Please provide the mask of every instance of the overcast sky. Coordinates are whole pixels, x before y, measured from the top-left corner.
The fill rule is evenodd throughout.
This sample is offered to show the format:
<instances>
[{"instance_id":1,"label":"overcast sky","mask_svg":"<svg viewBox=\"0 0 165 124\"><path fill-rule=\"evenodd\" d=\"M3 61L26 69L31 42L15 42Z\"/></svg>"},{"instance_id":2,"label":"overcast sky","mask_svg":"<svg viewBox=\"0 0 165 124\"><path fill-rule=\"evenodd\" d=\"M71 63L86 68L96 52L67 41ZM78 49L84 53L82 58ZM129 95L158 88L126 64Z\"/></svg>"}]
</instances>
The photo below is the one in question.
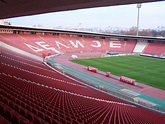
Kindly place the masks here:
<instances>
[{"instance_id":1,"label":"overcast sky","mask_svg":"<svg viewBox=\"0 0 165 124\"><path fill-rule=\"evenodd\" d=\"M132 4L130 5L124 5L116 6L104 7L87 9L83 9L68 11L59 12L43 14L30 16L21 17L13 18L8 19L12 25L19 25L28 26L41 25L44 27L51 28L60 26L63 27L70 27L75 28L81 23L86 27L108 27L108 26L112 27L116 27L129 28L137 25L137 15L138 11L137 6L136 4ZM141 8L140 11L140 17L139 28L142 29L152 28L156 28L159 26L165 26L165 1L161 2L145 3L143 3Z\"/></svg>"}]
</instances>

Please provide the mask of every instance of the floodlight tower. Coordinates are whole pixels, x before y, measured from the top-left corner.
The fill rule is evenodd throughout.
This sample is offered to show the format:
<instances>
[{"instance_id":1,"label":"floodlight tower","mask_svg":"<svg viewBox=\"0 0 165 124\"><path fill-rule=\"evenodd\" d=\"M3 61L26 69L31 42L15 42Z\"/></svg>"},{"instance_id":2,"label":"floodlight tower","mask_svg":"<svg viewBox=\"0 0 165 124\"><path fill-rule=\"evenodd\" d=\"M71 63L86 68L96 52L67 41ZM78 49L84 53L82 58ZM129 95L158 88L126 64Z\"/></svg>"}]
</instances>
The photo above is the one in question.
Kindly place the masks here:
<instances>
[{"instance_id":1,"label":"floodlight tower","mask_svg":"<svg viewBox=\"0 0 165 124\"><path fill-rule=\"evenodd\" d=\"M139 32L139 14L141 6L141 3L138 3L137 6L138 10L137 21L137 37L139 34L138 35Z\"/></svg>"}]
</instances>

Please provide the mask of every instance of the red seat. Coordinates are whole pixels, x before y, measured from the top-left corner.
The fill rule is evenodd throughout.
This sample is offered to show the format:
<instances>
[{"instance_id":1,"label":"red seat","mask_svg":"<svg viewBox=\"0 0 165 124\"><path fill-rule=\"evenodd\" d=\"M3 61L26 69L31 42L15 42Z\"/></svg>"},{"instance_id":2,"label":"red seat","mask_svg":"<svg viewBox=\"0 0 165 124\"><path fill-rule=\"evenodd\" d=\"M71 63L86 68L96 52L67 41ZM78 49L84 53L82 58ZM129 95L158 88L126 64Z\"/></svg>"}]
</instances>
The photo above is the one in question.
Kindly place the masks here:
<instances>
[{"instance_id":1,"label":"red seat","mask_svg":"<svg viewBox=\"0 0 165 124\"><path fill-rule=\"evenodd\" d=\"M58 121L59 119L58 115L54 114L53 117L54 119Z\"/></svg>"},{"instance_id":2,"label":"red seat","mask_svg":"<svg viewBox=\"0 0 165 124\"><path fill-rule=\"evenodd\" d=\"M26 105L26 109L29 111L32 111L32 107L30 105Z\"/></svg>"},{"instance_id":3,"label":"red seat","mask_svg":"<svg viewBox=\"0 0 165 124\"><path fill-rule=\"evenodd\" d=\"M39 117L43 119L45 119L44 113L43 113L39 111L38 114Z\"/></svg>"},{"instance_id":4,"label":"red seat","mask_svg":"<svg viewBox=\"0 0 165 124\"><path fill-rule=\"evenodd\" d=\"M49 111L48 110L46 114L51 117L54 116L52 115L54 114Z\"/></svg>"},{"instance_id":5,"label":"red seat","mask_svg":"<svg viewBox=\"0 0 165 124\"><path fill-rule=\"evenodd\" d=\"M36 109L32 107L32 111L31 111L34 115L38 115L38 110L36 110Z\"/></svg>"},{"instance_id":6,"label":"red seat","mask_svg":"<svg viewBox=\"0 0 165 124\"><path fill-rule=\"evenodd\" d=\"M9 100L8 105L9 107L13 108L14 106L13 102Z\"/></svg>"},{"instance_id":7,"label":"red seat","mask_svg":"<svg viewBox=\"0 0 165 124\"><path fill-rule=\"evenodd\" d=\"M11 124L11 123L0 115L0 124Z\"/></svg>"},{"instance_id":8,"label":"red seat","mask_svg":"<svg viewBox=\"0 0 165 124\"><path fill-rule=\"evenodd\" d=\"M34 118L34 124L41 124L41 119L36 116Z\"/></svg>"},{"instance_id":9,"label":"red seat","mask_svg":"<svg viewBox=\"0 0 165 124\"><path fill-rule=\"evenodd\" d=\"M53 119L52 120L52 124L59 124L59 122L57 120Z\"/></svg>"},{"instance_id":10,"label":"red seat","mask_svg":"<svg viewBox=\"0 0 165 124\"><path fill-rule=\"evenodd\" d=\"M21 107L20 106L20 111L19 112L22 116L26 117L27 113L27 110Z\"/></svg>"},{"instance_id":11,"label":"red seat","mask_svg":"<svg viewBox=\"0 0 165 124\"><path fill-rule=\"evenodd\" d=\"M13 107L15 111L20 112L20 106L18 104L14 104L14 106Z\"/></svg>"},{"instance_id":12,"label":"red seat","mask_svg":"<svg viewBox=\"0 0 165 124\"><path fill-rule=\"evenodd\" d=\"M51 118L47 115L45 115L45 119L44 120L50 124L52 123L52 122Z\"/></svg>"},{"instance_id":13,"label":"red seat","mask_svg":"<svg viewBox=\"0 0 165 124\"><path fill-rule=\"evenodd\" d=\"M3 101L3 97L4 96L0 95L0 101Z\"/></svg>"},{"instance_id":14,"label":"red seat","mask_svg":"<svg viewBox=\"0 0 165 124\"><path fill-rule=\"evenodd\" d=\"M20 124L33 124L33 123L22 117L20 119Z\"/></svg>"},{"instance_id":15,"label":"red seat","mask_svg":"<svg viewBox=\"0 0 165 124\"><path fill-rule=\"evenodd\" d=\"M26 104L25 103L21 101L20 104L23 108L26 108Z\"/></svg>"},{"instance_id":16,"label":"red seat","mask_svg":"<svg viewBox=\"0 0 165 124\"><path fill-rule=\"evenodd\" d=\"M16 112L13 116L12 121L13 119L12 123L19 124L20 122L20 120L21 116L17 113Z\"/></svg>"},{"instance_id":17,"label":"red seat","mask_svg":"<svg viewBox=\"0 0 165 124\"><path fill-rule=\"evenodd\" d=\"M7 106L9 103L8 99L4 98L3 101Z\"/></svg>"},{"instance_id":18,"label":"red seat","mask_svg":"<svg viewBox=\"0 0 165 124\"><path fill-rule=\"evenodd\" d=\"M12 118L13 114L12 113L12 109L11 109L8 107L6 107L5 115L6 119L10 121L11 122L12 122Z\"/></svg>"},{"instance_id":19,"label":"red seat","mask_svg":"<svg viewBox=\"0 0 165 124\"><path fill-rule=\"evenodd\" d=\"M60 122L63 124L66 124L66 120L64 118L60 118Z\"/></svg>"},{"instance_id":20,"label":"red seat","mask_svg":"<svg viewBox=\"0 0 165 124\"><path fill-rule=\"evenodd\" d=\"M4 103L0 102L0 115L4 115L6 111L6 106L4 106Z\"/></svg>"},{"instance_id":21,"label":"red seat","mask_svg":"<svg viewBox=\"0 0 165 124\"><path fill-rule=\"evenodd\" d=\"M33 122L34 121L34 117L33 116L35 115L31 114L33 113L27 112L26 118L30 121Z\"/></svg>"}]
</instances>

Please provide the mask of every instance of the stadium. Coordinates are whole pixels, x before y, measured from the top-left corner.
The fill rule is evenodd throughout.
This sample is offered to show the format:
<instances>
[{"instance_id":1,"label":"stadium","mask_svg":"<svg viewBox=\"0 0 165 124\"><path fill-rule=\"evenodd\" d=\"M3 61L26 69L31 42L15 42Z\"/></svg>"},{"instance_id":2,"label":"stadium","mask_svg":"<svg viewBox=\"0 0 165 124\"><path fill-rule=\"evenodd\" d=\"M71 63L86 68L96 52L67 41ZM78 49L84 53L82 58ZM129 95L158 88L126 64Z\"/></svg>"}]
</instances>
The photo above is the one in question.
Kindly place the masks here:
<instances>
[{"instance_id":1,"label":"stadium","mask_svg":"<svg viewBox=\"0 0 165 124\"><path fill-rule=\"evenodd\" d=\"M0 100L0 123L5 124L93 124L164 124L165 120L165 86L164 82L165 66L165 39L161 38L141 36L114 35L110 34L63 30L46 29L42 28L13 26L0 25L0 42L1 46L0 57L1 61ZM36 9L33 5L38 4L38 2L32 4L31 1L25 6L20 9L15 10L14 2L4 0L0 2L5 6L0 8L5 13L0 13L0 18L13 17L55 11L68 10L80 8L113 5L118 5L145 2L152 2L152 0L136 0L135 2L123 0L122 2L109 2L105 0L96 2L83 0L78 5L77 1L69 1L64 4L59 2L50 3L43 7L46 1L40 2L41 6ZM14 11L9 11L6 7L7 1L8 3L14 6L10 8ZM50 5L56 5L54 8ZM31 10L28 9L31 5Z\"/></svg>"}]
</instances>

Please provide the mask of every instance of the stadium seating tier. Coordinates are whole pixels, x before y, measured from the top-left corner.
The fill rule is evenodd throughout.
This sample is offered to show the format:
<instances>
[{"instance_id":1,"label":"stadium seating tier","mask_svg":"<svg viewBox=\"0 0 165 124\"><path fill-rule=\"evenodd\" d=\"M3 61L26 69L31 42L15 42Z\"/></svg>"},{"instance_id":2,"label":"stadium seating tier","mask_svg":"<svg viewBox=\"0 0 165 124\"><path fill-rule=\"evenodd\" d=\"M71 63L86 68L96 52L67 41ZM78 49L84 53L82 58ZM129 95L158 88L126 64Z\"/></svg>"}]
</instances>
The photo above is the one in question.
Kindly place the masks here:
<instances>
[{"instance_id":1,"label":"stadium seating tier","mask_svg":"<svg viewBox=\"0 0 165 124\"><path fill-rule=\"evenodd\" d=\"M125 101L107 95L78 83L59 74L54 72L42 64L41 62L18 53L3 48L0 55L1 65L1 69L0 74L1 78L0 83L0 122L4 123L27 124L35 123L66 124L92 123L95 124L101 123L112 124L134 123L135 124L148 124L152 123L161 124L165 121L164 115L159 114L139 107L134 106ZM135 47L136 43L135 41L116 41L104 39L77 37L58 35L47 35L25 34L0 34L0 41L20 49L38 56L42 56L42 53L47 52L55 55L58 50L62 53L87 52L104 52L108 51L123 52L132 52ZM165 52L164 45L160 45L156 43L148 45L144 52L145 53L152 53L161 54Z\"/></svg>"}]
</instances>

